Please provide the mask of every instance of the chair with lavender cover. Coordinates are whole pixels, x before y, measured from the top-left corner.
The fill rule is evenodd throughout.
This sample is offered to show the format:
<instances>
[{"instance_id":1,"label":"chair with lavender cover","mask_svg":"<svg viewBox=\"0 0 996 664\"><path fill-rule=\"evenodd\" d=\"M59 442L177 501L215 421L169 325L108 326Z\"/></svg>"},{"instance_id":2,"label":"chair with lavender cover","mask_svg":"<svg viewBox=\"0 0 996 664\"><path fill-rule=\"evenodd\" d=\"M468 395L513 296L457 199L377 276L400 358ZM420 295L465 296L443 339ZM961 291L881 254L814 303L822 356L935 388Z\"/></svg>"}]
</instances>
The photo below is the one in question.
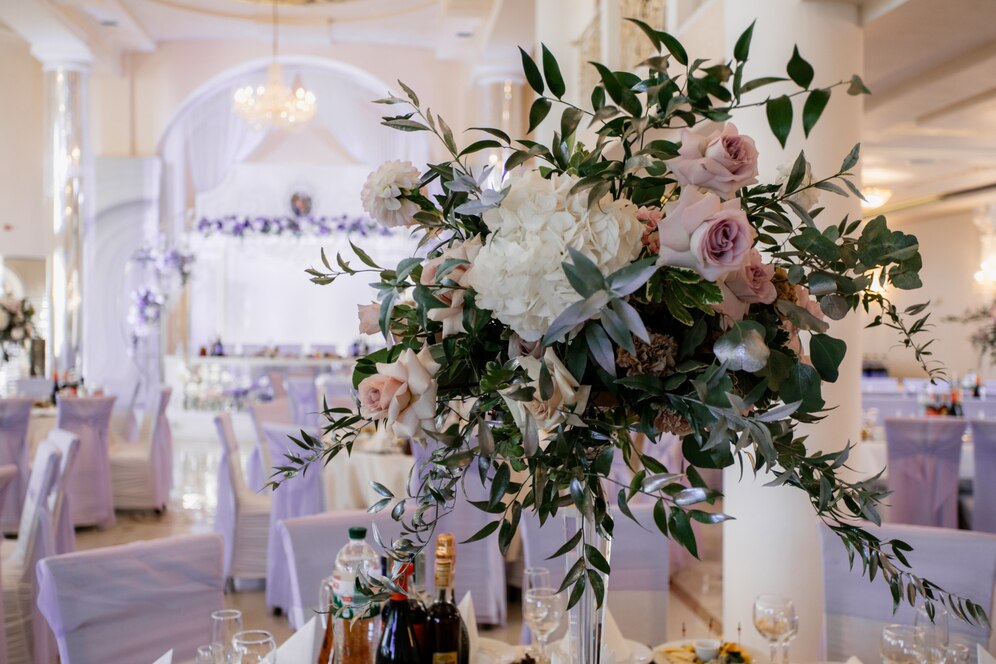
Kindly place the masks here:
<instances>
[{"instance_id":1,"label":"chair with lavender cover","mask_svg":"<svg viewBox=\"0 0 996 664\"><path fill-rule=\"evenodd\" d=\"M76 435L80 442L76 461L72 468L67 484L68 501L73 526L88 525L97 525L103 528L113 525L115 504L113 496L109 452L109 435L111 415L116 396L60 398L58 402L57 428Z\"/></svg>"},{"instance_id":2,"label":"chair with lavender cover","mask_svg":"<svg viewBox=\"0 0 996 664\"><path fill-rule=\"evenodd\" d=\"M33 400L29 397L0 399L0 465L14 465L19 472L7 489L7 496L0 514L0 530L9 533L16 532L19 524L30 473L29 452L27 448L27 436Z\"/></svg>"},{"instance_id":3,"label":"chair with lavender cover","mask_svg":"<svg viewBox=\"0 0 996 664\"><path fill-rule=\"evenodd\" d=\"M287 519L278 522L278 531L287 560L291 600L287 611L291 628L298 629L319 611L327 611L327 607L320 607L320 589L322 581L332 573L337 552L347 543L349 527L367 527L367 540L374 548L378 548L370 526L375 522L382 541L387 545L401 534L400 524L391 518L388 510L372 515L364 510L347 510Z\"/></svg>"},{"instance_id":4,"label":"chair with lavender cover","mask_svg":"<svg viewBox=\"0 0 996 664\"><path fill-rule=\"evenodd\" d=\"M36 401L47 401L51 399L53 390L53 381L48 378L39 376L32 377L20 378L15 381L15 390L18 395L24 397L28 397Z\"/></svg>"},{"instance_id":5,"label":"chair with lavender cover","mask_svg":"<svg viewBox=\"0 0 996 664\"><path fill-rule=\"evenodd\" d=\"M311 376L289 375L284 380L284 387L290 403L291 411L291 421L295 426L309 428L317 428L319 424L319 402L315 380Z\"/></svg>"},{"instance_id":6,"label":"chair with lavender cover","mask_svg":"<svg viewBox=\"0 0 996 664\"><path fill-rule=\"evenodd\" d=\"M965 418L972 421L978 420L993 419L996 415L996 402L988 401L984 399L966 398L962 404Z\"/></svg>"},{"instance_id":7,"label":"chair with lavender cover","mask_svg":"<svg viewBox=\"0 0 996 664\"><path fill-rule=\"evenodd\" d=\"M266 606L272 608L289 609L291 600L290 583L284 547L277 531L277 523L286 518L300 517L323 512L325 508L325 497L322 468L317 465L304 472L282 482L278 490L271 492L271 508L268 535L266 575ZM290 439L292 437L300 439L302 429L293 427L265 423L263 428L267 438L271 458L276 466L289 464L287 454L301 451ZM309 435L318 436L318 431L309 431Z\"/></svg>"},{"instance_id":8,"label":"chair with lavender cover","mask_svg":"<svg viewBox=\"0 0 996 664\"><path fill-rule=\"evenodd\" d=\"M673 434L662 434L657 441L653 443L647 442L644 448L644 453L655 458L665 466L670 472L684 472L685 461L682 452L682 443L680 438ZM672 575L693 564L696 559L688 550L679 544L674 539L668 538L667 543L669 551L669 568ZM701 469L700 473L711 488L722 492L722 471L713 469ZM702 525L697 522L692 522L692 528L698 538L701 531ZM642 496L638 496L634 499L634 503L641 502Z\"/></svg>"},{"instance_id":9,"label":"chair with lavender cover","mask_svg":"<svg viewBox=\"0 0 996 664\"><path fill-rule=\"evenodd\" d=\"M38 563L39 608L55 634L62 664L86 664L94 662L126 662L143 663L155 661L166 650L173 649L174 661L193 660L198 646L209 642L211 637L210 613L223 607L223 544L218 534L201 534L157 539L51 557Z\"/></svg>"},{"instance_id":10,"label":"chair with lavender cover","mask_svg":"<svg viewBox=\"0 0 996 664\"><path fill-rule=\"evenodd\" d=\"M166 412L173 388L160 387L153 409L144 414L138 439L133 443L117 445L111 449L111 474L115 508L129 510L163 510L167 505L172 484L172 436Z\"/></svg>"},{"instance_id":11,"label":"chair with lavender cover","mask_svg":"<svg viewBox=\"0 0 996 664\"><path fill-rule=\"evenodd\" d=\"M0 568L8 662L50 664L50 636L37 607L36 600L35 566L40 559L54 554L52 515L49 508L51 495L57 490L62 453L51 441L45 440L39 446L35 456L27 491L17 540L3 540L0 550L2 557Z\"/></svg>"},{"instance_id":12,"label":"chair with lavender cover","mask_svg":"<svg viewBox=\"0 0 996 664\"><path fill-rule=\"evenodd\" d=\"M883 626L894 623L913 624L914 610L903 601L894 614L890 588L879 574L871 584L861 573L860 564L851 569L844 545L829 528L821 526L824 590L824 652L818 660L843 661L853 656L864 662L880 661L879 646ZM970 598L985 608L991 616L996 582L996 535L941 528L889 524L879 527L863 524L876 536L884 540L896 539L910 544L914 550L906 555L917 575L935 582L947 591ZM949 625L951 643L970 644L974 662L975 643L991 649L995 646L988 630L965 623L952 616Z\"/></svg>"},{"instance_id":13,"label":"chair with lavender cover","mask_svg":"<svg viewBox=\"0 0 996 664\"><path fill-rule=\"evenodd\" d=\"M61 452L61 458L58 483L56 489L49 498L49 510L52 516L53 525L54 549L55 554L69 553L75 551L75 532L72 515L71 500L69 493L69 482L72 477L80 446L80 440L78 436L70 432L57 428L48 433L47 439Z\"/></svg>"},{"instance_id":14,"label":"chair with lavender cover","mask_svg":"<svg viewBox=\"0 0 996 664\"><path fill-rule=\"evenodd\" d=\"M898 381L895 377L881 376L865 376L861 378L861 389L862 393L897 394L900 392L900 386Z\"/></svg>"},{"instance_id":15,"label":"chair with lavender cover","mask_svg":"<svg viewBox=\"0 0 996 664\"><path fill-rule=\"evenodd\" d=\"M897 394L884 395L880 394L863 394L862 399L862 408L864 412L874 414L874 422L876 426L882 425L887 418L910 417L916 417L923 414L923 410L916 396Z\"/></svg>"},{"instance_id":16,"label":"chair with lavender cover","mask_svg":"<svg viewBox=\"0 0 996 664\"><path fill-rule=\"evenodd\" d=\"M887 418L885 422L887 457L888 485L891 491L888 518L890 523L957 528L958 474L963 438L967 422L961 418L939 417L922 418Z\"/></svg>"},{"instance_id":17,"label":"chair with lavender cover","mask_svg":"<svg viewBox=\"0 0 996 664\"><path fill-rule=\"evenodd\" d=\"M339 370L332 372L319 374L315 380L319 402L324 399L330 407L342 407L355 409L356 405L352 393L352 385L350 372Z\"/></svg>"},{"instance_id":18,"label":"chair with lavender cover","mask_svg":"<svg viewBox=\"0 0 996 664\"><path fill-rule=\"evenodd\" d=\"M974 456L974 471L971 522L972 530L983 532L996 533L996 421L971 421Z\"/></svg>"},{"instance_id":19,"label":"chair with lavender cover","mask_svg":"<svg viewBox=\"0 0 996 664\"><path fill-rule=\"evenodd\" d=\"M507 607L504 559L494 541L488 539L459 545L455 582L455 593L458 598L471 591L475 615L480 624L505 625L507 617ZM452 532L458 542L463 542L493 520L493 516L471 505L469 501L488 500L489 492L482 484L477 471L473 469L465 474L463 482L458 487L453 510L439 520L435 533ZM438 443L430 440L424 449L417 442L412 445L414 463L419 472L413 472L413 478L423 475L426 462ZM435 546L428 546L426 550L426 570L434 569Z\"/></svg>"},{"instance_id":20,"label":"chair with lavender cover","mask_svg":"<svg viewBox=\"0 0 996 664\"><path fill-rule=\"evenodd\" d=\"M256 445L251 453L247 463L246 475L247 483L251 491L258 492L264 491L265 485L269 478L273 464L271 459L267 437L263 428L265 424L289 425L292 423L290 401L285 397L265 402L258 402L248 406L248 411L252 420L257 436Z\"/></svg>"},{"instance_id":21,"label":"chair with lavender cover","mask_svg":"<svg viewBox=\"0 0 996 664\"><path fill-rule=\"evenodd\" d=\"M13 481L18 477L18 468L13 465L4 465L0 467L0 508L2 508L4 502L8 497L8 490L12 485ZM0 630L0 664L7 664L5 630ZM4 614L3 613L2 594L0 594L0 615Z\"/></svg>"},{"instance_id":22,"label":"chair with lavender cover","mask_svg":"<svg viewBox=\"0 0 996 664\"><path fill-rule=\"evenodd\" d=\"M263 579L266 575L266 561L270 522L271 496L253 493L246 485L242 471L238 445L230 413L222 413L214 418L215 427L222 447L218 478L218 499L215 524L215 530L224 536L224 579Z\"/></svg>"}]
</instances>

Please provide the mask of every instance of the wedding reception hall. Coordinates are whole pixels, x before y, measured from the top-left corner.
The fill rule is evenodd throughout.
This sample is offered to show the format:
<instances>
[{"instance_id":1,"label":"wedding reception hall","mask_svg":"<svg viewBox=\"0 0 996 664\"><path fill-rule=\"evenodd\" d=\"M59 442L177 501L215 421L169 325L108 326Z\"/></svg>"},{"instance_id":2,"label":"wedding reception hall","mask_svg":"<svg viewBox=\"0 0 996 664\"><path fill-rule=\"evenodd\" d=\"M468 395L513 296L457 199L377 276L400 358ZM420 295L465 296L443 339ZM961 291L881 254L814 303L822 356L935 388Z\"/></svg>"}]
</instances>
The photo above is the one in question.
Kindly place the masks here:
<instances>
[{"instance_id":1,"label":"wedding reception hall","mask_svg":"<svg viewBox=\"0 0 996 664\"><path fill-rule=\"evenodd\" d=\"M996 664L996 3L992 0L0 0L0 347L0 664L874 664Z\"/></svg>"}]
</instances>

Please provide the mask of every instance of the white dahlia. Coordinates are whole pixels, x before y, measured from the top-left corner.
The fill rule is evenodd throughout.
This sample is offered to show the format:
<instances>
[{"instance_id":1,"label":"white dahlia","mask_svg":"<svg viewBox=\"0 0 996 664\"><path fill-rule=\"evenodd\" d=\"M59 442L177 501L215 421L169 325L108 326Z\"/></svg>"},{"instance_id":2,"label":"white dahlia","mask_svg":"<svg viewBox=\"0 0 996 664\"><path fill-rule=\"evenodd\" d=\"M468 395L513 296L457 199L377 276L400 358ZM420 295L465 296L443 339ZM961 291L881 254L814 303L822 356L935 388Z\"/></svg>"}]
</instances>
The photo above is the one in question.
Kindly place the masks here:
<instances>
[{"instance_id":1,"label":"white dahlia","mask_svg":"<svg viewBox=\"0 0 996 664\"><path fill-rule=\"evenodd\" d=\"M384 163L369 175L361 190L361 199L364 210L376 221L390 227L410 225L419 209L416 203L401 197L406 192L417 189L420 177L419 171L411 162L394 160Z\"/></svg>"},{"instance_id":2,"label":"white dahlia","mask_svg":"<svg viewBox=\"0 0 996 664\"><path fill-rule=\"evenodd\" d=\"M479 307L492 310L498 319L509 326L527 343L539 340L556 317L581 297L569 283L561 265L569 259L568 247L573 247L595 262L605 275L631 263L639 255L644 227L637 218L637 207L629 200L615 200L608 194L589 210L587 203L588 191L569 197L568 192L578 180L577 176L553 174L548 180L537 171L529 171L509 180L510 190L499 207L484 213L483 220L492 232L468 273L469 283L477 293L476 303Z\"/></svg>"}]
</instances>

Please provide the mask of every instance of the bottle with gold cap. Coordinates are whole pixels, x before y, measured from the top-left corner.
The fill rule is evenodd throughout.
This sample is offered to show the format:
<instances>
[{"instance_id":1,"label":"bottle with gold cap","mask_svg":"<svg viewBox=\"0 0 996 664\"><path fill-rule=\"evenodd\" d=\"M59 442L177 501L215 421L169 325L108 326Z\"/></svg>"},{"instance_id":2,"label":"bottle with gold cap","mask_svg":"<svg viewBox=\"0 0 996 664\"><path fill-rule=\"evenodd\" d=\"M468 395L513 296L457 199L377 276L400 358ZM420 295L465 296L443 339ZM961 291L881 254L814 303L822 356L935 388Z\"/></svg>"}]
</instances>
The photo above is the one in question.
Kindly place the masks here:
<instances>
[{"instance_id":1,"label":"bottle with gold cap","mask_svg":"<svg viewBox=\"0 0 996 664\"><path fill-rule=\"evenodd\" d=\"M454 599L455 555L455 537L448 532L438 536L436 547L435 572L436 601L428 608L425 630L424 664L459 664L461 659L461 651L466 650L461 618Z\"/></svg>"}]
</instances>

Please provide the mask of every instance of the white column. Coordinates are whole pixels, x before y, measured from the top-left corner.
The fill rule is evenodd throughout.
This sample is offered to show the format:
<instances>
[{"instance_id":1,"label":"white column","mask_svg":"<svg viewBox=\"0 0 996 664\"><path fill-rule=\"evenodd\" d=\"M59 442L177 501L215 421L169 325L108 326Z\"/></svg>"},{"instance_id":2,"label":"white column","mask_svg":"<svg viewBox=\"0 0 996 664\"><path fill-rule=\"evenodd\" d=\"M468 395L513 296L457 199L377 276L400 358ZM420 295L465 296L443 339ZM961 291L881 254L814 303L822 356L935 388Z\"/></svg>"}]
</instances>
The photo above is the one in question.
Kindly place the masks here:
<instances>
[{"instance_id":1,"label":"white column","mask_svg":"<svg viewBox=\"0 0 996 664\"><path fill-rule=\"evenodd\" d=\"M505 132L514 140L525 137L527 126L526 116L528 108L525 98L527 94L532 98L532 93L527 87L521 67L480 69L474 73L473 88L477 106L474 110L473 126L497 128ZM489 149L471 156L474 162L482 166L486 164L496 165L503 162L506 155L502 155L500 149ZM489 137L482 135L474 135L474 140Z\"/></svg>"},{"instance_id":2,"label":"white column","mask_svg":"<svg viewBox=\"0 0 996 664\"><path fill-rule=\"evenodd\" d=\"M88 65L80 62L45 62L46 163L46 200L50 210L53 233L53 249L49 267L50 321L48 373L75 371L79 375L83 369L81 360L83 283L83 245L86 220L86 188L92 186L87 176L91 173L87 142L88 125L86 120Z\"/></svg>"},{"instance_id":3,"label":"white column","mask_svg":"<svg viewBox=\"0 0 996 664\"><path fill-rule=\"evenodd\" d=\"M727 639L735 639L740 624L744 643L761 648L766 645L752 625L753 598L765 592L792 597L800 617L800 631L792 646L792 657L800 662L819 659L823 612L822 573L817 517L805 494L794 488L763 488L771 476L747 477L738 484L739 470L737 466L727 469L725 510L737 519L724 524L724 632ZM795 43L816 71L814 86L825 85L863 72L862 31L858 22L858 9L853 3L809 2L802 0L723 0L723 36L727 59L740 33L756 18L747 80L758 76L783 75ZM787 149L782 150L768 127L762 106L736 115L734 121L740 131L755 138L759 150L762 181L773 182L777 165L791 162L803 147L816 175L836 173L844 156L860 139L861 99L847 96L843 88L836 88L822 118L808 139L804 139L800 121L803 97L796 100L794 125ZM824 388L826 404L838 406L823 422L806 428L808 449L837 450L860 437L860 319L856 314L844 321L832 324L830 333L848 343L848 352L837 383ZM820 202L828 207L818 219L824 223L837 223L848 213L854 218L862 212L855 199L845 199L824 192ZM775 86L754 93L750 101L763 100ZM689 54L697 51L689 44Z\"/></svg>"}]
</instances>

